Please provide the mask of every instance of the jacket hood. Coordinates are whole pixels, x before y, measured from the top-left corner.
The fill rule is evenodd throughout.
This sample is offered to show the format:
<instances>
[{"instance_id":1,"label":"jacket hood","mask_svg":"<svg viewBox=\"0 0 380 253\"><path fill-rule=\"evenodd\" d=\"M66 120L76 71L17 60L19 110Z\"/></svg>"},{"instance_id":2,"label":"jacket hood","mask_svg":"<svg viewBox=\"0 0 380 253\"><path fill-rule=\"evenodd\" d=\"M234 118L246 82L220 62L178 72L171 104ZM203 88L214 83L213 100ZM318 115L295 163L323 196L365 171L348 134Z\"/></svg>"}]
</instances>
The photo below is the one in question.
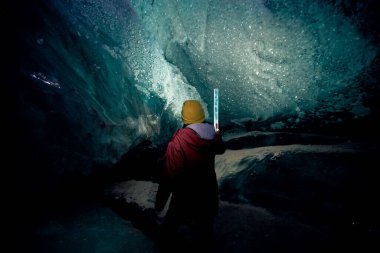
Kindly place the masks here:
<instances>
[{"instance_id":1,"label":"jacket hood","mask_svg":"<svg viewBox=\"0 0 380 253\"><path fill-rule=\"evenodd\" d=\"M198 123L194 124L191 124L186 127L192 129L198 134L200 138L207 140L211 140L214 139L215 135L215 131L213 125L206 123Z\"/></svg>"},{"instance_id":2,"label":"jacket hood","mask_svg":"<svg viewBox=\"0 0 380 253\"><path fill-rule=\"evenodd\" d=\"M215 144L216 144L215 133L213 126L207 123L200 123L198 124L192 124L178 130L173 138L174 143L191 149L198 150L213 151Z\"/></svg>"}]
</instances>

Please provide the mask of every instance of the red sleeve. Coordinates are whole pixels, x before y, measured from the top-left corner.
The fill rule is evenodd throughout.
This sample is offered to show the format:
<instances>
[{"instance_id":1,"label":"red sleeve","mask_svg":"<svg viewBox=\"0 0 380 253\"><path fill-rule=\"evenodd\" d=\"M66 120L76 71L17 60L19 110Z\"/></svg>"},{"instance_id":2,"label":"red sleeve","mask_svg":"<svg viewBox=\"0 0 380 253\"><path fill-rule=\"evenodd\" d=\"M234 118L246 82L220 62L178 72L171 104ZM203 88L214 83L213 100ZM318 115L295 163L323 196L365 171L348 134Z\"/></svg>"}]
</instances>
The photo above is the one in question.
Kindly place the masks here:
<instances>
[{"instance_id":1,"label":"red sleeve","mask_svg":"<svg viewBox=\"0 0 380 253\"><path fill-rule=\"evenodd\" d=\"M171 180L172 179L177 176L179 172L182 168L184 164L184 159L183 161L184 156L183 151L180 144L180 140L176 134L170 142L169 143L166 152L164 164L164 169L165 177L166 177Z\"/></svg>"},{"instance_id":2,"label":"red sleeve","mask_svg":"<svg viewBox=\"0 0 380 253\"><path fill-rule=\"evenodd\" d=\"M164 162L164 169L156 196L156 200L155 207L159 211L163 209L169 197L172 190L174 179L182 168L184 163L183 158L183 152L177 135L174 136L167 146Z\"/></svg>"}]
</instances>

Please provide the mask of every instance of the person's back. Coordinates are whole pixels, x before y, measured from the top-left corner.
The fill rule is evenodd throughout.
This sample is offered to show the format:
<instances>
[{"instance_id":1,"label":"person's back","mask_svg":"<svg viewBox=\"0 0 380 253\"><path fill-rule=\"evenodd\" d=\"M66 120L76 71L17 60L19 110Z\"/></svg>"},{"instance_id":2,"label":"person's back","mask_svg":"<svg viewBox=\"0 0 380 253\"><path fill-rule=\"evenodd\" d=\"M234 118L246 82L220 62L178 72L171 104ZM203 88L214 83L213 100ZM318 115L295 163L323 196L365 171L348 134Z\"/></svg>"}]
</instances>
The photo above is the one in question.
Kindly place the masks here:
<instances>
[{"instance_id":1,"label":"person's back","mask_svg":"<svg viewBox=\"0 0 380 253\"><path fill-rule=\"evenodd\" d=\"M215 155L224 153L225 147L219 132L215 132L213 125L204 122L205 118L203 109L200 103L195 100L188 100L184 102L182 110L182 118L184 126L175 133L168 145L166 152L164 163L164 171L157 194L156 201L156 210L162 210L169 197L170 193L172 193L169 209L166 215L164 225L168 232L170 237L180 234L181 228L186 227L185 237L190 237L189 241L194 245L204 245L212 243L212 234L213 220L217 213L218 205L218 186L215 171Z\"/></svg>"}]
</instances>

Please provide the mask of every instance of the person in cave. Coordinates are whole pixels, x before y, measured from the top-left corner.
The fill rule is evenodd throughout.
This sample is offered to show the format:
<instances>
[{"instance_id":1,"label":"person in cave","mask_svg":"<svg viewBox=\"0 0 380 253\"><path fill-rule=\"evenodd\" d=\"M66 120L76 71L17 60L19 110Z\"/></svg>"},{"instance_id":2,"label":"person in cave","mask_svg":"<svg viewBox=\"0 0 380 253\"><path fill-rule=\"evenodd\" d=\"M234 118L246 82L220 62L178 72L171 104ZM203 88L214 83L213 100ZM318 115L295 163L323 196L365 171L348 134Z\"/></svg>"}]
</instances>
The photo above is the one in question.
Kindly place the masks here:
<instances>
[{"instance_id":1,"label":"person in cave","mask_svg":"<svg viewBox=\"0 0 380 253\"><path fill-rule=\"evenodd\" d=\"M218 211L218 187L215 169L215 155L224 153L226 148L219 130L215 130L213 125L205 121L205 115L204 110L201 104L198 100L187 100L183 103L181 115L182 114L183 127L175 132L167 147L163 164L163 169L158 190L156 196L155 208L158 213L163 212L165 206L171 194L170 203L162 224L163 233L162 234L163 249L170 251L184 252L185 251L194 252L199 250L210 252L214 251L214 243L213 224Z\"/></svg>"}]
</instances>

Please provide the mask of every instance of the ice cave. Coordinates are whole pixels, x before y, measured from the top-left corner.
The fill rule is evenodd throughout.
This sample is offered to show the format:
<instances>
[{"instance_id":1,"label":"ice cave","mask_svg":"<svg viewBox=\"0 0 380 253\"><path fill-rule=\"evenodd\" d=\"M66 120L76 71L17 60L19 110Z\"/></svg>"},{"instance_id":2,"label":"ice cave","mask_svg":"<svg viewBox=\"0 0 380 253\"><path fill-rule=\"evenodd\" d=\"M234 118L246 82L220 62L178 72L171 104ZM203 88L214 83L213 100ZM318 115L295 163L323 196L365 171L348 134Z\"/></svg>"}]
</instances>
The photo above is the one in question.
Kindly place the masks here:
<instances>
[{"instance_id":1,"label":"ice cave","mask_svg":"<svg viewBox=\"0 0 380 253\"><path fill-rule=\"evenodd\" d=\"M157 240L160 222L153 212L154 194L157 189L158 168L168 142L175 131L182 127L181 108L183 101L190 99L200 100L205 109L207 121L213 122L214 89L219 89L219 127L227 148L224 154L216 156L215 167L219 188L220 210L215 222L215 252L266 252L309 252L357 250L361 252L379 252L380 224L378 199L380 174L376 159L379 151L380 47L380 6L376 0L133 0L35 0L31 1L7 1L2 11L3 39L6 62L2 76L3 116L5 159L3 163L11 199L21 203L11 212L19 223L12 252L83 252L116 253L161 252Z\"/></svg>"}]
</instances>

